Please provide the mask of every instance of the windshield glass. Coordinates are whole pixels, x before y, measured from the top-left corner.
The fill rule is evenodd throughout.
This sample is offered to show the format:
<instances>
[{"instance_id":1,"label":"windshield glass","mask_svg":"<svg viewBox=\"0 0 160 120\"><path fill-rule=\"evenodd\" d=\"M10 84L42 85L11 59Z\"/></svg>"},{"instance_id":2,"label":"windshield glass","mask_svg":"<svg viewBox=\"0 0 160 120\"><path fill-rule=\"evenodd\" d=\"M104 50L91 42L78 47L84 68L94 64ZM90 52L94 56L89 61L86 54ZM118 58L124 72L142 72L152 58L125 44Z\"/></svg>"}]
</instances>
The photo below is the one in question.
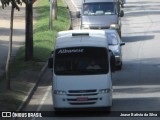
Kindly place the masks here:
<instances>
[{"instance_id":1,"label":"windshield glass","mask_svg":"<svg viewBox=\"0 0 160 120\"><path fill-rule=\"evenodd\" d=\"M108 38L108 45L118 45L118 39L116 35L117 34L112 33L108 33L110 34L107 34Z\"/></svg>"},{"instance_id":2,"label":"windshield glass","mask_svg":"<svg viewBox=\"0 0 160 120\"><path fill-rule=\"evenodd\" d=\"M105 48L95 47L73 47L69 48L57 49L55 53L54 71L56 75L83 75L100 74L104 74L108 73L109 69L108 60L108 54L106 49Z\"/></svg>"},{"instance_id":3,"label":"windshield glass","mask_svg":"<svg viewBox=\"0 0 160 120\"><path fill-rule=\"evenodd\" d=\"M95 3L84 3L83 6L83 14L86 15L105 15L112 14L116 14L116 10L117 12L116 7L116 3L114 2L103 2L99 3L97 2Z\"/></svg>"}]
</instances>

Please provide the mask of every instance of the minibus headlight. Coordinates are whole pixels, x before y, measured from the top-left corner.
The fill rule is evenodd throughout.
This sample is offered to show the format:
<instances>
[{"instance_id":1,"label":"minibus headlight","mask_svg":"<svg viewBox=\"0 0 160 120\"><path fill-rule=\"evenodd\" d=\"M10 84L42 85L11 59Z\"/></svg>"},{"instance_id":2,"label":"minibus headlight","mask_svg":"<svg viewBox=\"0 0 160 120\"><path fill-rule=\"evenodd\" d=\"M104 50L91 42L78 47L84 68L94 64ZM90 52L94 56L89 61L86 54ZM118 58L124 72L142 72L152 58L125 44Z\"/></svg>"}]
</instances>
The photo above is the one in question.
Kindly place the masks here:
<instances>
[{"instance_id":1,"label":"minibus headlight","mask_svg":"<svg viewBox=\"0 0 160 120\"><path fill-rule=\"evenodd\" d=\"M60 90L54 90L54 94L61 95L66 95L66 91Z\"/></svg>"},{"instance_id":2,"label":"minibus headlight","mask_svg":"<svg viewBox=\"0 0 160 120\"><path fill-rule=\"evenodd\" d=\"M112 29L119 29L119 25L117 24L111 24L110 27Z\"/></svg>"},{"instance_id":3,"label":"minibus headlight","mask_svg":"<svg viewBox=\"0 0 160 120\"><path fill-rule=\"evenodd\" d=\"M100 95L101 94L108 93L112 90L108 89L103 89L99 90Z\"/></svg>"}]
</instances>

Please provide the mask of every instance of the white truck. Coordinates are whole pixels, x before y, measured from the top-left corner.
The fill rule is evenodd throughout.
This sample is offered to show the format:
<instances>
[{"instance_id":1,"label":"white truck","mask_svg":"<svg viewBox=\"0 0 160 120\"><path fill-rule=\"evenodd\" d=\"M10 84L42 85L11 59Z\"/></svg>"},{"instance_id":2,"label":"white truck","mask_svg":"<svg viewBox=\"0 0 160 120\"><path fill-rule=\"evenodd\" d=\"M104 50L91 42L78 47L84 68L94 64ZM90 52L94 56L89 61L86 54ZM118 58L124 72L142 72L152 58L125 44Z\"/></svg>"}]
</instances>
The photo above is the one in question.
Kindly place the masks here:
<instances>
[{"instance_id":1,"label":"white truck","mask_svg":"<svg viewBox=\"0 0 160 120\"><path fill-rule=\"evenodd\" d=\"M71 30L69 31L63 31L58 33L55 46L53 58L49 60L49 68L53 68L53 74L52 87L53 85L52 94L54 107L55 111L58 111L72 108L76 109L93 108L105 108L107 111L112 105L112 81L110 61L110 54L107 41L106 32L102 30Z\"/></svg>"}]
</instances>

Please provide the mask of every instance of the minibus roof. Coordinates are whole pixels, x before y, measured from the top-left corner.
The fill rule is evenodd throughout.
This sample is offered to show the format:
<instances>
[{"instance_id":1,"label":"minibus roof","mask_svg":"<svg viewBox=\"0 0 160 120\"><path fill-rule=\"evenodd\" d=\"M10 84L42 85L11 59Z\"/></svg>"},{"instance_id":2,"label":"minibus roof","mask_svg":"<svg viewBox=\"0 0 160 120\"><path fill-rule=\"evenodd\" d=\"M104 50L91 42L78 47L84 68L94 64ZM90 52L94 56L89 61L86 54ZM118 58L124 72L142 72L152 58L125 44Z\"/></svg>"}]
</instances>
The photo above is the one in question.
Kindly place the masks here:
<instances>
[{"instance_id":1,"label":"minibus roof","mask_svg":"<svg viewBox=\"0 0 160 120\"><path fill-rule=\"evenodd\" d=\"M58 33L56 41L56 48L70 47L83 46L87 46L104 47L108 47L107 39L106 34L107 33L103 30L71 30L67 31L63 31Z\"/></svg>"}]
</instances>

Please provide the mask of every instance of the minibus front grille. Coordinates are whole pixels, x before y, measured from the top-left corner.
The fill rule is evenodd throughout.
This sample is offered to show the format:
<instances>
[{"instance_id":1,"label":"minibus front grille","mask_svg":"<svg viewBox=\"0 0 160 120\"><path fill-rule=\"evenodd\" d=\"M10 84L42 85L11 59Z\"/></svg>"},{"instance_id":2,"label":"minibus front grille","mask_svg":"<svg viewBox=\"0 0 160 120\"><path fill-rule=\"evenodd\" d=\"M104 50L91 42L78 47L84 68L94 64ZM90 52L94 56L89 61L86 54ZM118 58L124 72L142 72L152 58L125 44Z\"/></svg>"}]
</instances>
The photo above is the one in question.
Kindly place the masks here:
<instances>
[{"instance_id":1,"label":"minibus front grille","mask_svg":"<svg viewBox=\"0 0 160 120\"><path fill-rule=\"evenodd\" d=\"M98 95L98 93L92 93L86 94L82 93L84 94L67 94L67 96L87 96Z\"/></svg>"},{"instance_id":2,"label":"minibus front grille","mask_svg":"<svg viewBox=\"0 0 160 120\"><path fill-rule=\"evenodd\" d=\"M88 101L93 101L98 100L98 98L88 98ZM77 99L66 99L69 101L77 101Z\"/></svg>"},{"instance_id":3,"label":"minibus front grille","mask_svg":"<svg viewBox=\"0 0 160 120\"><path fill-rule=\"evenodd\" d=\"M97 102L83 102L79 103L69 103L72 105L86 105L95 104Z\"/></svg>"},{"instance_id":4,"label":"minibus front grille","mask_svg":"<svg viewBox=\"0 0 160 120\"><path fill-rule=\"evenodd\" d=\"M67 92L72 93L92 93L97 91L94 89L92 90L70 90Z\"/></svg>"},{"instance_id":5,"label":"minibus front grille","mask_svg":"<svg viewBox=\"0 0 160 120\"><path fill-rule=\"evenodd\" d=\"M69 104L74 105L86 105L95 104L98 100L99 99L95 96L99 94L98 93L96 89L90 89L88 90L69 90L67 96L68 96L67 100Z\"/></svg>"}]
</instances>

